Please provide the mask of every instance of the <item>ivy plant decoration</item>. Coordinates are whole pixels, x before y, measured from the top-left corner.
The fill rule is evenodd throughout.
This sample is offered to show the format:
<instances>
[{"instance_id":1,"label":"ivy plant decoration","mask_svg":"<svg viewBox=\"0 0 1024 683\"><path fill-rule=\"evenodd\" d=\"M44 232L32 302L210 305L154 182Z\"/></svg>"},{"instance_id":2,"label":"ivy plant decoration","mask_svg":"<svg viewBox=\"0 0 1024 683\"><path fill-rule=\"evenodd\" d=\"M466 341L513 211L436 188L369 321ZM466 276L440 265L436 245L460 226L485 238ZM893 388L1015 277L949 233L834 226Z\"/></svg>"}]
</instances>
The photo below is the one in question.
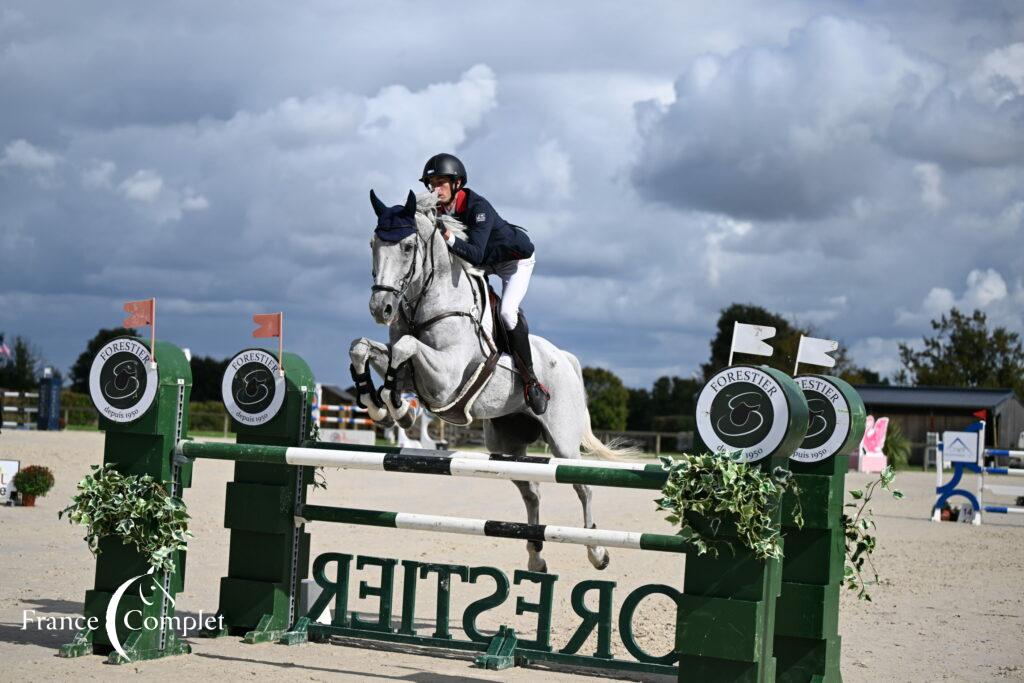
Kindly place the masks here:
<instances>
[{"instance_id":1,"label":"ivy plant decoration","mask_svg":"<svg viewBox=\"0 0 1024 683\"><path fill-rule=\"evenodd\" d=\"M761 559L782 558L780 532L774 521L783 494L791 488L798 495L799 490L790 472L780 467L769 473L747 465L740 451L728 453L685 454L679 459L661 455L662 466L669 474L660 499L655 501L659 510L667 511L666 520L681 527L678 534L689 540L701 555L707 553L717 557L721 546L731 548L729 541L711 539L692 526L685 515L690 511L708 519L712 537L718 532L723 518L734 523L739 541ZM794 516L798 527L803 525L802 509L798 504Z\"/></svg>"},{"instance_id":2,"label":"ivy plant decoration","mask_svg":"<svg viewBox=\"0 0 1024 683\"><path fill-rule=\"evenodd\" d=\"M876 547L877 540L870 532L876 529L872 510L868 505L879 487L890 492L894 499L901 499L905 496L900 490L890 488L895 476L895 472L892 466L888 466L880 473L878 478L871 481L862 489L850 490L850 495L855 502L845 503L844 508L854 508L848 513L844 512L841 519L845 536L846 558L844 569L844 583L849 590L857 591L857 598L871 602L871 597L865 587L864 573L866 564L872 575L874 584L878 583L879 577L871 557Z\"/></svg>"},{"instance_id":3,"label":"ivy plant decoration","mask_svg":"<svg viewBox=\"0 0 1024 683\"><path fill-rule=\"evenodd\" d=\"M93 555L99 555L99 539L110 536L117 537L126 545L134 545L155 570L170 571L174 569L174 552L186 549L187 539L193 537L188 528L190 518L182 501L169 495L163 486L150 475L123 475L110 464L92 467L93 472L78 483L77 492L70 505L59 512L58 516L68 515L69 522L87 527L85 539Z\"/></svg>"}]
</instances>

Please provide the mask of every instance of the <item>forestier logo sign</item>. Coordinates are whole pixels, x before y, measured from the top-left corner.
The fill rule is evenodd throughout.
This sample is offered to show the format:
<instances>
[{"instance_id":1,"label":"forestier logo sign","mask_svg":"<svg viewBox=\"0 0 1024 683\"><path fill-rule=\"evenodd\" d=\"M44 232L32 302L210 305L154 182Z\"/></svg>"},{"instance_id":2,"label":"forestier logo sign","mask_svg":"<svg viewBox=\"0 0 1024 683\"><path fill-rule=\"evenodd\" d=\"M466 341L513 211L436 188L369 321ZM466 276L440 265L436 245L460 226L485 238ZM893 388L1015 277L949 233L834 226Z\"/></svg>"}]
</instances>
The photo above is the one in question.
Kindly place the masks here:
<instances>
[{"instance_id":1,"label":"forestier logo sign","mask_svg":"<svg viewBox=\"0 0 1024 683\"><path fill-rule=\"evenodd\" d=\"M253 349L240 352L230 361L222 381L222 398L228 412L239 423L247 425L261 425L272 419L279 411L285 396L285 379L280 375L278 361L272 354L260 349Z\"/></svg>"},{"instance_id":2,"label":"forestier logo sign","mask_svg":"<svg viewBox=\"0 0 1024 683\"><path fill-rule=\"evenodd\" d=\"M791 459L802 462L817 462L828 458L838 453L848 438L851 426L851 406L843 394L834 383L821 376L801 376L794 379L803 391L808 404L809 414L808 430L804 440Z\"/></svg>"},{"instance_id":3,"label":"forestier logo sign","mask_svg":"<svg viewBox=\"0 0 1024 683\"><path fill-rule=\"evenodd\" d=\"M751 366L733 366L717 373L704 386L697 400L697 428L702 440L713 451L742 451L748 462L758 461L774 452L785 438L790 419L789 406L782 388L774 378L762 370Z\"/></svg>"},{"instance_id":4,"label":"forestier logo sign","mask_svg":"<svg viewBox=\"0 0 1024 683\"><path fill-rule=\"evenodd\" d=\"M158 385L157 369L151 365L149 349L137 340L129 338L119 338L109 342L101 348L94 359L89 376L90 395L95 406L102 415L111 421L124 423L138 419L149 409L154 400Z\"/></svg>"}]
</instances>

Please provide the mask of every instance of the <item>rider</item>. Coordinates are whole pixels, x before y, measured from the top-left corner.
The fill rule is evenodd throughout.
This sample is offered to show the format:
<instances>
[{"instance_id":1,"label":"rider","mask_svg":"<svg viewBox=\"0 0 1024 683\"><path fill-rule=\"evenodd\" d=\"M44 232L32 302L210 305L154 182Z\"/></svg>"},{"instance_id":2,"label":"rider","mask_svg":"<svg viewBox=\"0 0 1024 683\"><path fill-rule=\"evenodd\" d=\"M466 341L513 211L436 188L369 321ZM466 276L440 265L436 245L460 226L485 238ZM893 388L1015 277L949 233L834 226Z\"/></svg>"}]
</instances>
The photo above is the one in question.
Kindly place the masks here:
<instances>
[{"instance_id":1,"label":"rider","mask_svg":"<svg viewBox=\"0 0 1024 683\"><path fill-rule=\"evenodd\" d=\"M443 236L451 251L473 265L484 269L485 273L498 275L502 283L500 315L507 331L506 338L524 379L526 401L537 416L545 412L551 394L538 380L534 371L527 324L519 309L528 287L535 264L534 246L524 230L503 220L484 197L467 187L467 174L463 163L454 155L442 153L432 157L427 161L420 181L437 194L441 211L460 220L467 227L467 239L463 240L445 229Z\"/></svg>"}]
</instances>

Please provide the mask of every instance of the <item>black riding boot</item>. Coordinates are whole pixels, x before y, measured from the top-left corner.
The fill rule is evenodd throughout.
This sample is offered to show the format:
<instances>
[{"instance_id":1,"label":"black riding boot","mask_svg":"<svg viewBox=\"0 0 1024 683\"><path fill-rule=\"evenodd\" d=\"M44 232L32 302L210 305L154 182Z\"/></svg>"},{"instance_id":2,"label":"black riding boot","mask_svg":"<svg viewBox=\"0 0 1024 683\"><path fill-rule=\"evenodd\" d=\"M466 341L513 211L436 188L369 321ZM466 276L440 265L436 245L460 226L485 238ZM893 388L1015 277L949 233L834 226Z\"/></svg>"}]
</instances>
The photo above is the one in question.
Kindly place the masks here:
<instances>
[{"instance_id":1,"label":"black riding boot","mask_svg":"<svg viewBox=\"0 0 1024 683\"><path fill-rule=\"evenodd\" d=\"M513 355L524 381L526 401L535 414L540 415L546 411L550 393L537 379L532 365L532 353L529 341L529 330L525 319L520 311L518 318L518 323L514 329L507 331L507 338Z\"/></svg>"}]
</instances>

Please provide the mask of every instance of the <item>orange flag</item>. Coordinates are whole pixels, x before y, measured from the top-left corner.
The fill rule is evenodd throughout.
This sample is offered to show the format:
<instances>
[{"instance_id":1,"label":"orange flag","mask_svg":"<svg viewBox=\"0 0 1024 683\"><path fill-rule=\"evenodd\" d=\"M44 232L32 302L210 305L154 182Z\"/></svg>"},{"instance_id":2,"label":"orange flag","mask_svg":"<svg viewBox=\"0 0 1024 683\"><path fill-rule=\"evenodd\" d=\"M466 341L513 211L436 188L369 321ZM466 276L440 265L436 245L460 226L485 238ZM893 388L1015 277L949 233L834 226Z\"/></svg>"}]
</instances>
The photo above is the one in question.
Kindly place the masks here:
<instances>
[{"instance_id":1,"label":"orange flag","mask_svg":"<svg viewBox=\"0 0 1024 683\"><path fill-rule=\"evenodd\" d=\"M253 314L253 322L260 326L251 334L255 338L263 338L280 337L283 317L283 313L262 314Z\"/></svg>"},{"instance_id":2,"label":"orange flag","mask_svg":"<svg viewBox=\"0 0 1024 683\"><path fill-rule=\"evenodd\" d=\"M123 309L128 315L123 322L123 327L130 328L141 326L152 325L155 303L155 299L128 302L124 304Z\"/></svg>"}]
</instances>

